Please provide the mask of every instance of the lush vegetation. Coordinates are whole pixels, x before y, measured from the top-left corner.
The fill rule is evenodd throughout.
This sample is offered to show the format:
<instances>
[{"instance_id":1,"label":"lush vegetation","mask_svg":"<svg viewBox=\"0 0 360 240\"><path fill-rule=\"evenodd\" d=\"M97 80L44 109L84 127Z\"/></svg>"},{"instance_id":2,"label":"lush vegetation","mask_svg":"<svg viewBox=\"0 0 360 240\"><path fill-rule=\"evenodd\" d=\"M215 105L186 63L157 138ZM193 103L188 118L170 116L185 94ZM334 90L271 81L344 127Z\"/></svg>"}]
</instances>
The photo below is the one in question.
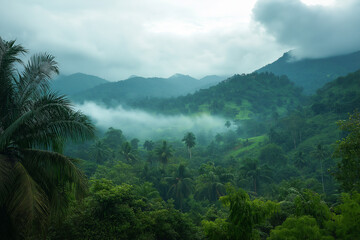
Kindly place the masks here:
<instances>
[{"instance_id":1,"label":"lush vegetation","mask_svg":"<svg viewBox=\"0 0 360 240\"><path fill-rule=\"evenodd\" d=\"M226 131L204 137L187 131L177 139L138 139L134 136L128 136L120 129L110 128L103 134L99 134L93 139L94 129L86 116L73 110L68 99L49 90L49 78L59 71L53 57L45 54L33 56L18 76L16 63L20 62L19 55L26 52L21 46L0 40L0 79L1 83L0 102L0 235L6 239L207 239L357 239L359 235L360 189L360 114L356 110L360 78L359 71L329 83L309 99L284 76L278 77L270 73L237 75L215 86L187 96L165 100L152 99L132 101L133 106L163 113L181 113L195 115L204 112L223 116ZM73 141L88 140L82 144Z\"/></svg>"}]
</instances>

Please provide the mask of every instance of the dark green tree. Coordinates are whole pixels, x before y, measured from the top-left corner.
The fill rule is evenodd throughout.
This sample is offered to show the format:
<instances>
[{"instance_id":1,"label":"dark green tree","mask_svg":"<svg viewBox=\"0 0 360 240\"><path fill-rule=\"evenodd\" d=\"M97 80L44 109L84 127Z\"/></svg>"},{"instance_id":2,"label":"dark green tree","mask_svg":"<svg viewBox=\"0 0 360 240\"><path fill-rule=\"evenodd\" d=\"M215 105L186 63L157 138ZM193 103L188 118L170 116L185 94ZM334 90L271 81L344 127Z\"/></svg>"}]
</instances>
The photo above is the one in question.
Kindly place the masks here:
<instances>
[{"instance_id":1,"label":"dark green tree","mask_svg":"<svg viewBox=\"0 0 360 240\"><path fill-rule=\"evenodd\" d=\"M131 140L130 143L133 150L137 150L138 149L138 145L140 141L139 139L135 138Z\"/></svg>"},{"instance_id":2,"label":"dark green tree","mask_svg":"<svg viewBox=\"0 0 360 240\"><path fill-rule=\"evenodd\" d=\"M50 217L58 216L65 211L68 203L68 193L73 192L79 197L86 189L85 179L81 171L77 168L74 160L61 154L65 141L70 140L84 140L94 137L94 128L86 116L79 112L74 110L68 99L49 90L49 81L53 75L58 73L58 68L53 56L46 54L33 55L20 74L16 67L23 64L20 58L26 51L22 46L16 45L14 41L3 41L0 37L0 174L0 225L1 237L5 239L24 237L29 234L36 236L36 232L44 232Z\"/></svg>"},{"instance_id":3,"label":"dark green tree","mask_svg":"<svg viewBox=\"0 0 360 240\"><path fill-rule=\"evenodd\" d=\"M271 169L265 165L260 166L258 160L254 159L245 159L243 165L240 169L243 172L244 176L250 178L251 181L253 186L254 193L257 194L259 187L261 181L268 181L268 182L272 181L271 177L270 177L272 173Z\"/></svg>"},{"instance_id":4,"label":"dark green tree","mask_svg":"<svg viewBox=\"0 0 360 240\"><path fill-rule=\"evenodd\" d=\"M192 193L193 189L193 184L192 180L186 173L186 169L184 165L180 164L176 173L174 176L165 178L165 179L170 185L169 191L168 192L168 196L169 198L173 198L175 201L175 206L182 210L183 208L184 200Z\"/></svg>"},{"instance_id":5,"label":"dark green tree","mask_svg":"<svg viewBox=\"0 0 360 240\"><path fill-rule=\"evenodd\" d=\"M189 155L190 160L191 158L191 148L193 148L196 144L195 139L196 141L196 139L195 135L191 132L187 132L182 140L184 142L188 149Z\"/></svg>"},{"instance_id":6,"label":"dark green tree","mask_svg":"<svg viewBox=\"0 0 360 240\"><path fill-rule=\"evenodd\" d=\"M130 143L126 141L127 142L124 142L120 150L120 153L125 159L128 163L133 163L137 161L137 158L136 153L132 148L131 144Z\"/></svg>"},{"instance_id":7,"label":"dark green tree","mask_svg":"<svg viewBox=\"0 0 360 240\"><path fill-rule=\"evenodd\" d=\"M349 119L337 122L341 130L345 131L349 134L340 141L337 142L337 146L334 155L336 157L341 158L341 160L338 164L338 168L335 174L336 179L340 182L345 191L349 191L354 190L360 191L360 127L360 113L356 111L351 116L350 114Z\"/></svg>"},{"instance_id":8,"label":"dark green tree","mask_svg":"<svg viewBox=\"0 0 360 240\"><path fill-rule=\"evenodd\" d=\"M143 145L144 149L146 149L148 151L152 151L154 147L154 142L150 140L146 140Z\"/></svg>"},{"instance_id":9,"label":"dark green tree","mask_svg":"<svg viewBox=\"0 0 360 240\"><path fill-rule=\"evenodd\" d=\"M161 147L157 147L155 150L156 153L160 162L161 162L163 166L163 170L165 169L165 165L167 164L169 160L173 155L172 153L173 151L172 147L168 145L166 141L163 141Z\"/></svg>"},{"instance_id":10,"label":"dark green tree","mask_svg":"<svg viewBox=\"0 0 360 240\"><path fill-rule=\"evenodd\" d=\"M94 145L91 146L90 151L92 158L97 162L95 163L101 164L105 162L109 157L111 154L111 153L107 146L101 140L97 140Z\"/></svg>"}]
</instances>

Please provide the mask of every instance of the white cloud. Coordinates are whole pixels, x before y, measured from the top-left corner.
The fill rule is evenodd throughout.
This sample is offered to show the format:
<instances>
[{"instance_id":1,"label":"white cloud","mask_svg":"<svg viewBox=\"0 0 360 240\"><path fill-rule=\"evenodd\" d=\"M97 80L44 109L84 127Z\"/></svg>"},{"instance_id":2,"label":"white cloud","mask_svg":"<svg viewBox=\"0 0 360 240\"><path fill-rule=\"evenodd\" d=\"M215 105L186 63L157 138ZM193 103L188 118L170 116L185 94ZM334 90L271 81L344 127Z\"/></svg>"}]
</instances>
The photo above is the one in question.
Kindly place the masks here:
<instances>
[{"instance_id":1,"label":"white cloud","mask_svg":"<svg viewBox=\"0 0 360 240\"><path fill-rule=\"evenodd\" d=\"M268 33L274 36L280 45L284 45L289 47L295 49L295 56L299 58L309 57L314 58L324 57L354 52L360 50L360 14L360 1L356 0L338 0L330 1L331 4L323 5L324 2L319 0L311 2L307 0L306 4L299 0L258 0L253 10L254 18L257 21L266 29Z\"/></svg>"},{"instance_id":2,"label":"white cloud","mask_svg":"<svg viewBox=\"0 0 360 240\"><path fill-rule=\"evenodd\" d=\"M128 1L106 0L102 1L88 0L78 0L48 1L42 0L28 1L24 0L10 1L0 0L0 5L5 7L0 8L0 35L6 40L15 39L33 52L44 51L49 52L56 56L63 73L83 72L96 75L112 80L122 80L130 75L155 76L166 77L178 72L199 77L210 74L228 74L250 72L264 65L280 56L285 49L277 45L273 38L269 37L257 28L251 28L251 10L256 0L241 1L235 0L214 1L206 0L191 1L141 0Z\"/></svg>"}]
</instances>

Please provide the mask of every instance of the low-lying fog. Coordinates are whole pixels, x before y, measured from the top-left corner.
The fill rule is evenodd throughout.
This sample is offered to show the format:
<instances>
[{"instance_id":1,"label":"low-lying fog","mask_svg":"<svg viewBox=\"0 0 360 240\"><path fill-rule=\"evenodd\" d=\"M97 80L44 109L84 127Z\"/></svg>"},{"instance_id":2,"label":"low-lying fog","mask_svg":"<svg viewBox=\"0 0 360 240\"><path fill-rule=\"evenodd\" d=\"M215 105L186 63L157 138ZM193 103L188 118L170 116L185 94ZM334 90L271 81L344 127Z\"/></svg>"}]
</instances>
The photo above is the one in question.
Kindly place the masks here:
<instances>
[{"instance_id":1,"label":"low-lying fog","mask_svg":"<svg viewBox=\"0 0 360 240\"><path fill-rule=\"evenodd\" d=\"M196 136L198 134L203 136L211 137L218 133L228 130L225 126L226 119L205 114L194 116L175 115L169 116L149 113L141 110L125 109L120 105L115 108L110 108L91 102L86 102L76 107L90 117L99 129L104 131L110 127L121 129L127 137L143 139L157 139L161 138L165 139L182 138L184 134L189 131L193 132Z\"/></svg>"}]
</instances>

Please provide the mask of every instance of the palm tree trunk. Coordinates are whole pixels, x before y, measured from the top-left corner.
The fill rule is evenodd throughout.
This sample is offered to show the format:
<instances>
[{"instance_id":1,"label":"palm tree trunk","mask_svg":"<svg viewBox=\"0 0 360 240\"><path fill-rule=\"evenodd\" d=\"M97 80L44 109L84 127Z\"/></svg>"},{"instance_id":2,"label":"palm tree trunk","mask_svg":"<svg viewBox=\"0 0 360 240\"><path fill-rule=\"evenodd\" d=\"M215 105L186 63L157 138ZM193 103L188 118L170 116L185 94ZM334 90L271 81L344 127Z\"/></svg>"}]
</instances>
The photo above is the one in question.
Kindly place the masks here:
<instances>
[{"instance_id":1,"label":"palm tree trunk","mask_svg":"<svg viewBox=\"0 0 360 240\"><path fill-rule=\"evenodd\" d=\"M323 192L325 194L324 182L323 173L323 168L322 159L320 159L321 171L322 186Z\"/></svg>"},{"instance_id":2,"label":"palm tree trunk","mask_svg":"<svg viewBox=\"0 0 360 240\"><path fill-rule=\"evenodd\" d=\"M256 195L257 193L257 189L256 184L257 186L256 181L256 180L255 177L253 183L254 181L254 191Z\"/></svg>"}]
</instances>

